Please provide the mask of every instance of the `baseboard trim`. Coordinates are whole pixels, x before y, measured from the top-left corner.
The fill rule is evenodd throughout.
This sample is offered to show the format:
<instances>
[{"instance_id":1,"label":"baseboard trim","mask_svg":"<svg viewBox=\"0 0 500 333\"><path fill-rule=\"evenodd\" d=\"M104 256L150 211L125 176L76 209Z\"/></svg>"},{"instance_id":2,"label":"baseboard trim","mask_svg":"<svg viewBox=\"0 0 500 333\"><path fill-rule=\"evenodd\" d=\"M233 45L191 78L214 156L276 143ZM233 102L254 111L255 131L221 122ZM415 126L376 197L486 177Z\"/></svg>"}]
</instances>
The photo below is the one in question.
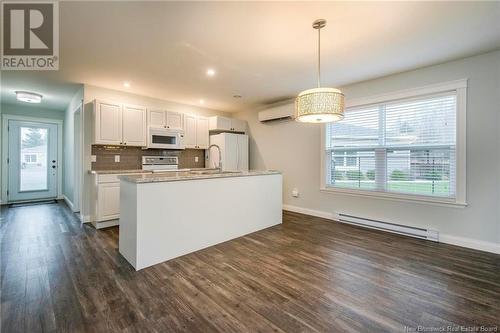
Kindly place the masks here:
<instances>
[{"instance_id":1,"label":"baseboard trim","mask_svg":"<svg viewBox=\"0 0 500 333\"><path fill-rule=\"evenodd\" d=\"M335 220L333 214L331 213L315 210L305 208L291 205L283 204L283 210L288 211L299 213L312 216L319 217L331 220Z\"/></svg>"},{"instance_id":2,"label":"baseboard trim","mask_svg":"<svg viewBox=\"0 0 500 333\"><path fill-rule=\"evenodd\" d=\"M444 234L440 234L439 239L440 242L467 248L484 251L493 253L500 254L500 244L473 239L460 237Z\"/></svg>"},{"instance_id":3,"label":"baseboard trim","mask_svg":"<svg viewBox=\"0 0 500 333\"><path fill-rule=\"evenodd\" d=\"M67 199L67 196L63 194L62 197L62 198L71 210L73 213L74 207L74 206L71 200L70 201L68 197Z\"/></svg>"},{"instance_id":4,"label":"baseboard trim","mask_svg":"<svg viewBox=\"0 0 500 333\"><path fill-rule=\"evenodd\" d=\"M91 220L90 216L87 216L80 214L80 219L82 223L90 223L91 221Z\"/></svg>"},{"instance_id":5,"label":"baseboard trim","mask_svg":"<svg viewBox=\"0 0 500 333\"><path fill-rule=\"evenodd\" d=\"M439 234L439 242L482 251L498 254L500 254L500 244L496 243L483 241L474 239L455 236L444 234ZM305 208L291 205L284 204L282 207L284 211L289 211L303 214L327 219L329 220L336 221L334 214L322 211Z\"/></svg>"}]
</instances>

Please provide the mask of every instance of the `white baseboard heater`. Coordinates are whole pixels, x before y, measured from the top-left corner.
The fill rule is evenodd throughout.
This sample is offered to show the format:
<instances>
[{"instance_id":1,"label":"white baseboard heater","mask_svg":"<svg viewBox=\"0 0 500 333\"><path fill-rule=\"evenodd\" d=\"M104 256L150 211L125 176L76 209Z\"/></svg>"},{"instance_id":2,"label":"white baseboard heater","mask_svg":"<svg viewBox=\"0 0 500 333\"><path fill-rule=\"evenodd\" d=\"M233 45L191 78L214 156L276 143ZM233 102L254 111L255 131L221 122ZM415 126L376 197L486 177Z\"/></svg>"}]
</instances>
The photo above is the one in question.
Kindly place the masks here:
<instances>
[{"instance_id":1,"label":"white baseboard heater","mask_svg":"<svg viewBox=\"0 0 500 333\"><path fill-rule=\"evenodd\" d=\"M412 237L434 241L439 241L439 232L435 230L409 226L386 222L378 220L355 216L342 213L338 213L337 216L338 221L345 223L359 226L394 233L404 235Z\"/></svg>"}]
</instances>

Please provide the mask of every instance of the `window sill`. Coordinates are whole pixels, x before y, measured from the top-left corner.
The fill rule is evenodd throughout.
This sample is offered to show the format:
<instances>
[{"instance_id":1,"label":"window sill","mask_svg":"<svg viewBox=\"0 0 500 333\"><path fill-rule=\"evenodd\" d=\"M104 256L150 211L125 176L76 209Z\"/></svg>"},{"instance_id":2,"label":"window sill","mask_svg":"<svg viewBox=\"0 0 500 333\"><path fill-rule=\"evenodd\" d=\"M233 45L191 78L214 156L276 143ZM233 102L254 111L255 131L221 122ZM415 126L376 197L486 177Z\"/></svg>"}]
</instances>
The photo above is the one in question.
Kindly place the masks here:
<instances>
[{"instance_id":1,"label":"window sill","mask_svg":"<svg viewBox=\"0 0 500 333\"><path fill-rule=\"evenodd\" d=\"M365 197L369 197L379 199L398 201L426 204L449 207L453 207L462 208L467 206L467 202L460 202L453 199L440 198L425 196L414 195L394 193L383 192L366 190L360 190L343 188L327 187L321 187L320 190L321 192L330 193L335 193L345 195Z\"/></svg>"}]
</instances>

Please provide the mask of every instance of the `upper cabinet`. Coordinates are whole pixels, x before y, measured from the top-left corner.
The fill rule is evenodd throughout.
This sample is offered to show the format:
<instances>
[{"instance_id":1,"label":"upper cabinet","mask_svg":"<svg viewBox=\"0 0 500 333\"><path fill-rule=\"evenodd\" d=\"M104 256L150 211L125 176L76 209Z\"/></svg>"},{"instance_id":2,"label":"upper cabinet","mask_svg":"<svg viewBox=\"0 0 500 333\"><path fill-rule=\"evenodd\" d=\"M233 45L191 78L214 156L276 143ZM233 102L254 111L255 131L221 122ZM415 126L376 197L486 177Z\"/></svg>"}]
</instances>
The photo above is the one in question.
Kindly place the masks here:
<instances>
[{"instance_id":1,"label":"upper cabinet","mask_svg":"<svg viewBox=\"0 0 500 333\"><path fill-rule=\"evenodd\" d=\"M94 100L94 144L117 145L142 146L146 146L146 108L138 106L124 105L117 103L100 100Z\"/></svg>"},{"instance_id":2,"label":"upper cabinet","mask_svg":"<svg viewBox=\"0 0 500 333\"><path fill-rule=\"evenodd\" d=\"M183 130L183 114L176 112L167 111L159 110L150 110L148 113L148 124L150 127L176 129Z\"/></svg>"},{"instance_id":3,"label":"upper cabinet","mask_svg":"<svg viewBox=\"0 0 500 333\"><path fill-rule=\"evenodd\" d=\"M234 132L238 132L245 133L247 125L246 121L237 119L219 116L214 116L209 118L209 131Z\"/></svg>"},{"instance_id":4,"label":"upper cabinet","mask_svg":"<svg viewBox=\"0 0 500 333\"><path fill-rule=\"evenodd\" d=\"M94 100L94 118L95 122L94 129L95 136L94 140L96 144L104 144L119 145L122 141L122 106L120 104L98 100Z\"/></svg>"},{"instance_id":5,"label":"upper cabinet","mask_svg":"<svg viewBox=\"0 0 500 333\"><path fill-rule=\"evenodd\" d=\"M192 115L184 115L184 142L186 148L201 149L207 149L209 145L209 122L208 118Z\"/></svg>"},{"instance_id":6,"label":"upper cabinet","mask_svg":"<svg viewBox=\"0 0 500 333\"><path fill-rule=\"evenodd\" d=\"M122 110L122 141L124 145L135 146L146 146L146 108L139 106L127 105L123 105Z\"/></svg>"}]
</instances>

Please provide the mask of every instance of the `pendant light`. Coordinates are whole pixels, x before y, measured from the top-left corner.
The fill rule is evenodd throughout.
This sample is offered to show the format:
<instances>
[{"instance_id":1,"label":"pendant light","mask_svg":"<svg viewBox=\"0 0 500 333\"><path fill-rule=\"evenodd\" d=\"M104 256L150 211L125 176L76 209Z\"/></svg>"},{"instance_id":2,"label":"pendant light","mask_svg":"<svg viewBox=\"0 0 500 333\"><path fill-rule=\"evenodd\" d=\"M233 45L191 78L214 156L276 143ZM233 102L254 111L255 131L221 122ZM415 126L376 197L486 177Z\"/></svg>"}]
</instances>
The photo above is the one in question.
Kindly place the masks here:
<instances>
[{"instance_id":1,"label":"pendant light","mask_svg":"<svg viewBox=\"0 0 500 333\"><path fill-rule=\"evenodd\" d=\"M316 88L306 90L299 93L295 101L295 120L301 122L316 123L333 122L341 120L344 118L344 95L339 89L333 88L325 88L321 87L320 77L320 67L321 63L320 58L320 29L326 26L326 20L322 19L314 20L312 27L318 30L318 87Z\"/></svg>"}]
</instances>

